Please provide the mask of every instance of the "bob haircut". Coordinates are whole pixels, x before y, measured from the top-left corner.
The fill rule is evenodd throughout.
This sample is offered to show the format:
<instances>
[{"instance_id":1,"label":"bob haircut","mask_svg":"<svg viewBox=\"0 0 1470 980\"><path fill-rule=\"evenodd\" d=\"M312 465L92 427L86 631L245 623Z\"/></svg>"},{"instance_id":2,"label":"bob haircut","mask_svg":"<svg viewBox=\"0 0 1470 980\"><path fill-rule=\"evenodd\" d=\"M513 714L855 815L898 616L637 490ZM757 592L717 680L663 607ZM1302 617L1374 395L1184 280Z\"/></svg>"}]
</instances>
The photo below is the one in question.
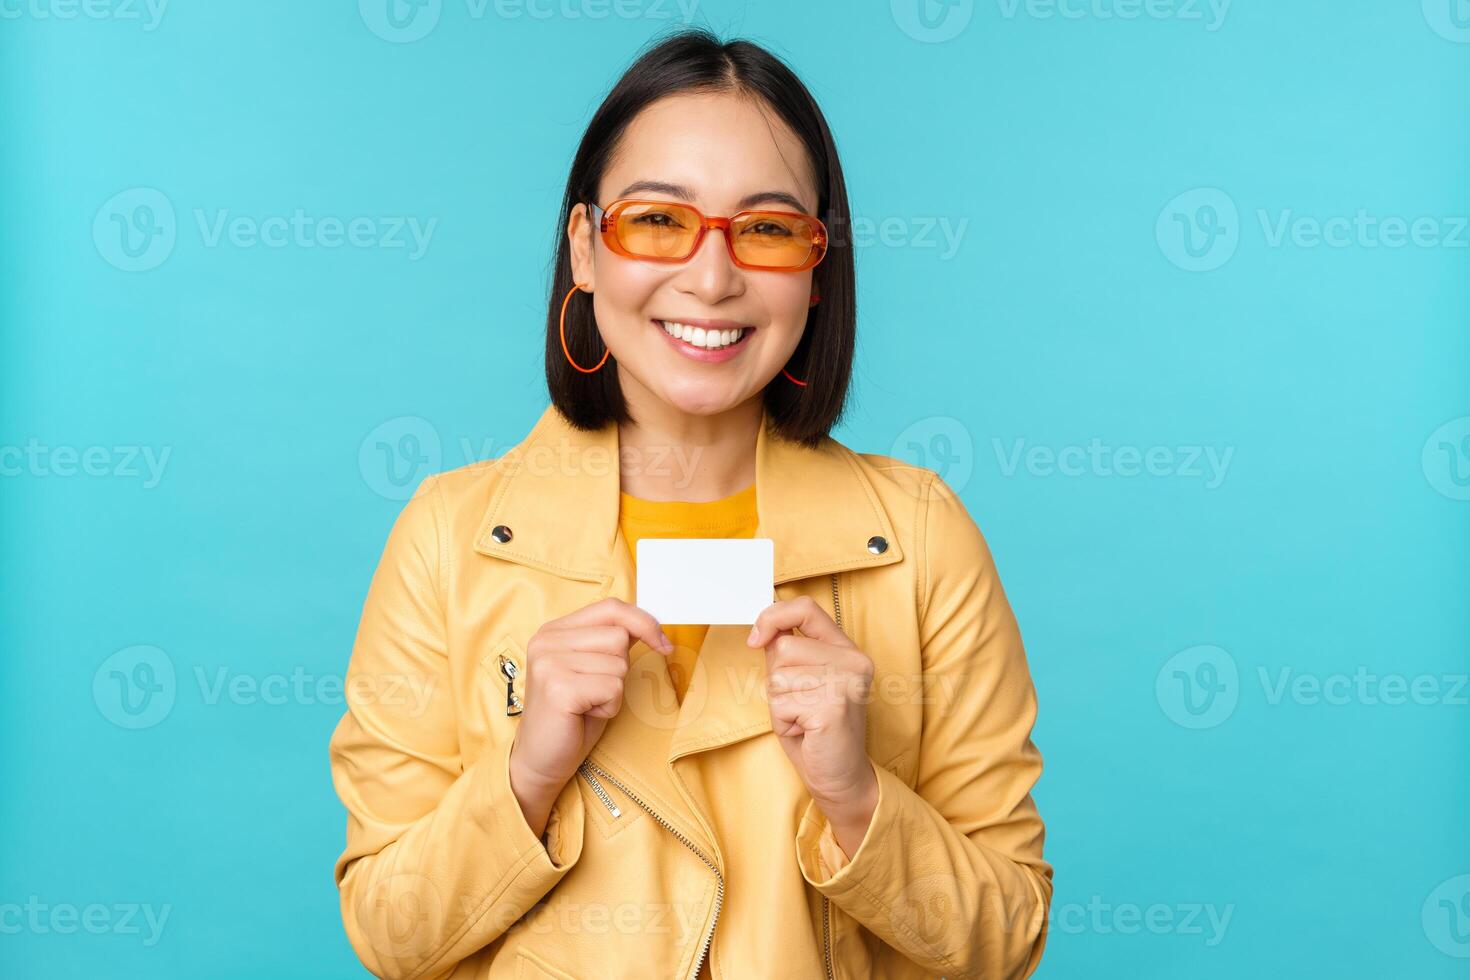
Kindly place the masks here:
<instances>
[{"instance_id":1,"label":"bob haircut","mask_svg":"<svg viewBox=\"0 0 1470 980\"><path fill-rule=\"evenodd\" d=\"M804 145L819 194L817 215L828 228L830 242L823 261L813 269L813 286L821 300L810 309L803 337L785 368L807 383L799 387L778 373L762 394L776 434L811 447L818 446L841 417L851 377L856 332L855 279L846 188L836 148L824 116L805 86L785 63L760 46L740 39L725 44L704 28L681 29L646 51L625 72L593 115L579 145L568 178L558 225L558 245L548 305L545 366L551 401L574 427L595 431L611 421L630 421L615 368L591 373L579 372L566 362L558 334L562 300L574 286L567 229L571 208L596 199L599 184L625 130L641 110L659 99L679 93L728 93L757 97L774 110ZM604 352L590 302L572 299L566 315L567 347L580 364L596 364Z\"/></svg>"}]
</instances>

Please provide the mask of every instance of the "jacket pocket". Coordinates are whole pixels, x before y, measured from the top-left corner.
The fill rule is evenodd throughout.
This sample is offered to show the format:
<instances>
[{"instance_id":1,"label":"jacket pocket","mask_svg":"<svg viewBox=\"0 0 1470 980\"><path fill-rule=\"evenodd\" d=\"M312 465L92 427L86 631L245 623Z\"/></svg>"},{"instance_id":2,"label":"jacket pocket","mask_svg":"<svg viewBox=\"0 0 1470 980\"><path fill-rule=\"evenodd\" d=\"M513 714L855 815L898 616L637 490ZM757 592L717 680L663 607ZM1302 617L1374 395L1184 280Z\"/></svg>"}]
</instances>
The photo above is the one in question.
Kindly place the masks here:
<instances>
[{"instance_id":1,"label":"jacket pocket","mask_svg":"<svg viewBox=\"0 0 1470 980\"><path fill-rule=\"evenodd\" d=\"M909 763L912 753L912 749L905 749L886 762L882 763L883 767L906 783L910 783L909 774Z\"/></svg>"},{"instance_id":2,"label":"jacket pocket","mask_svg":"<svg viewBox=\"0 0 1470 980\"><path fill-rule=\"evenodd\" d=\"M620 797L614 798L615 790L596 778L584 765L573 778L578 784L584 800L584 811L606 839L610 839L643 819L643 810Z\"/></svg>"},{"instance_id":3,"label":"jacket pocket","mask_svg":"<svg viewBox=\"0 0 1470 980\"><path fill-rule=\"evenodd\" d=\"M479 662L484 676L488 679L487 688L489 692L486 710L490 716L503 715L509 717L518 717L523 709L525 655L514 639L506 635Z\"/></svg>"},{"instance_id":4,"label":"jacket pocket","mask_svg":"<svg viewBox=\"0 0 1470 980\"><path fill-rule=\"evenodd\" d=\"M525 949L517 951L516 971L515 976L517 980L576 980L576 978L552 966Z\"/></svg>"}]
</instances>

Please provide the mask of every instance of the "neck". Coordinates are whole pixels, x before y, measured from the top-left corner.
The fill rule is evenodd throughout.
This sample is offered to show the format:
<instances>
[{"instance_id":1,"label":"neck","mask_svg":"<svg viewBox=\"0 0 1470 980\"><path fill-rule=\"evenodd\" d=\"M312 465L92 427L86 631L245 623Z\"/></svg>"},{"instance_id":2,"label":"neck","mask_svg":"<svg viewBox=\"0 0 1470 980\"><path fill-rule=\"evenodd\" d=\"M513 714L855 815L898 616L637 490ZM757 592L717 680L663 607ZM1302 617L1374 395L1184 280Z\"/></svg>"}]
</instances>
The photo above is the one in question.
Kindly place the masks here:
<instances>
[{"instance_id":1,"label":"neck","mask_svg":"<svg viewBox=\"0 0 1470 980\"><path fill-rule=\"evenodd\" d=\"M689 414L655 397L640 398L628 407L635 420L619 425L621 490L633 496L655 500L707 501L729 496L749 486L755 479L755 450L763 413L762 397L758 394L739 405L714 414Z\"/></svg>"}]
</instances>

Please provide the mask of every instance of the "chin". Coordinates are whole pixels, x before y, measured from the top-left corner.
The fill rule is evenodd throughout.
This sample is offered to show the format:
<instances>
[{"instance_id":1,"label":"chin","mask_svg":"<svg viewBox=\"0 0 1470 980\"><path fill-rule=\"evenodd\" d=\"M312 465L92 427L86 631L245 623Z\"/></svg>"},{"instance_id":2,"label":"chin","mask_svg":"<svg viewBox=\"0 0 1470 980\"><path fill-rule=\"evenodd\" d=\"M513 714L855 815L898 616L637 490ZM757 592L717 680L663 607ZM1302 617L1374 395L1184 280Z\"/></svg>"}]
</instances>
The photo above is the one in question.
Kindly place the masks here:
<instances>
[{"instance_id":1,"label":"chin","mask_svg":"<svg viewBox=\"0 0 1470 980\"><path fill-rule=\"evenodd\" d=\"M674 385L661 392L662 399L671 406L689 415L709 416L718 414L733 408L743 401L736 392L726 391L722 388L714 388L707 382L691 381L685 384Z\"/></svg>"}]
</instances>

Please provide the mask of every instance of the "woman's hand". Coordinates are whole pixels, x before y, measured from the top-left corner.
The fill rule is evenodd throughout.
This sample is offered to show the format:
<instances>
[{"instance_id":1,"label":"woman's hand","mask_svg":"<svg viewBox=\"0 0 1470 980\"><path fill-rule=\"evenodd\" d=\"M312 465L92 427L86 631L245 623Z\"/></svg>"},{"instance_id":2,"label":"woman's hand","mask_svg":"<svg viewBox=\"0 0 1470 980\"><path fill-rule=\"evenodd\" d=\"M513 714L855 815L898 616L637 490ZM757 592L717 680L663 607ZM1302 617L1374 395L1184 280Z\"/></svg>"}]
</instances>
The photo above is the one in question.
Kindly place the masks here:
<instances>
[{"instance_id":1,"label":"woman's hand","mask_svg":"<svg viewBox=\"0 0 1470 980\"><path fill-rule=\"evenodd\" d=\"M509 759L510 783L529 826L539 836L544 829L556 797L601 736L608 722L620 710L631 644L639 639L667 655L674 647L651 613L615 598L604 599L544 624L528 641L524 708Z\"/></svg>"},{"instance_id":2,"label":"woman's hand","mask_svg":"<svg viewBox=\"0 0 1470 980\"><path fill-rule=\"evenodd\" d=\"M826 815L838 843L850 858L864 837L877 801L877 780L865 748L866 707L874 673L873 663L810 597L775 602L759 614L746 643L751 647L765 646L767 659L767 691L773 730L818 807Z\"/></svg>"}]
</instances>

